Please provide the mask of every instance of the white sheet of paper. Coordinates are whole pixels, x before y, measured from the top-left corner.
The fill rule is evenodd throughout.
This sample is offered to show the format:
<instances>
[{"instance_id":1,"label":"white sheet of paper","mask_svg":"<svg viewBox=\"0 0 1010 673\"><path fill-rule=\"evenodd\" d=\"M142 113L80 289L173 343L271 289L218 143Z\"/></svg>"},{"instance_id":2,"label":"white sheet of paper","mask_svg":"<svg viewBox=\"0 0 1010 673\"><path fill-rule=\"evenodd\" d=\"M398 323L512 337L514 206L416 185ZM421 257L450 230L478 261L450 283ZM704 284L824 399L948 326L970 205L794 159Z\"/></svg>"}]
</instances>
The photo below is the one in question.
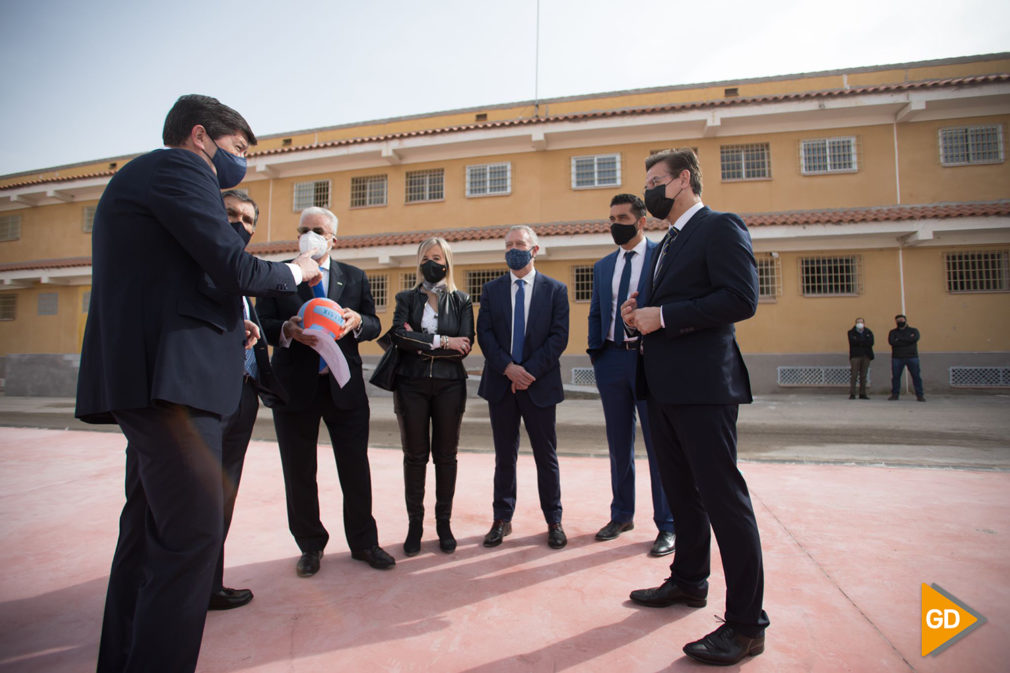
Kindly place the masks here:
<instances>
[{"instance_id":1,"label":"white sheet of paper","mask_svg":"<svg viewBox=\"0 0 1010 673\"><path fill-rule=\"evenodd\" d=\"M311 338L311 347L322 357L339 386L343 388L350 379L350 373L349 366L343 353L336 341L328 334L320 330L306 329L302 334Z\"/></svg>"}]
</instances>

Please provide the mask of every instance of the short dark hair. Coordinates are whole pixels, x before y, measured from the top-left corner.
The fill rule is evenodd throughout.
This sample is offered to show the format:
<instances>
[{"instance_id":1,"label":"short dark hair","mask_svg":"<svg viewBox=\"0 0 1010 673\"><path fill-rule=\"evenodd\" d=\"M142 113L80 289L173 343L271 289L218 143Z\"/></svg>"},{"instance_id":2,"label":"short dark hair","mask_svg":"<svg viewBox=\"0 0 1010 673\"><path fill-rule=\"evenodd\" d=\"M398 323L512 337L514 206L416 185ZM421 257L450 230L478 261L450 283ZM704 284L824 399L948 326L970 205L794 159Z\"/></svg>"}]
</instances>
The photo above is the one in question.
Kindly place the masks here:
<instances>
[{"instance_id":1,"label":"short dark hair","mask_svg":"<svg viewBox=\"0 0 1010 673\"><path fill-rule=\"evenodd\" d=\"M898 314L893 318L896 320L899 318L905 318L907 321L907 317L903 314Z\"/></svg>"},{"instance_id":2,"label":"short dark hair","mask_svg":"<svg viewBox=\"0 0 1010 673\"><path fill-rule=\"evenodd\" d=\"M610 202L610 206L625 204L630 204L632 213L635 215L637 221L646 215L646 207L642 199L637 195L625 193L621 193L614 196Z\"/></svg>"},{"instance_id":3,"label":"short dark hair","mask_svg":"<svg viewBox=\"0 0 1010 673\"><path fill-rule=\"evenodd\" d=\"M693 192L700 197L702 193L702 175L697 156L691 148L680 148L651 155L645 160L646 171L658 163L664 162L673 177L678 177L683 170L688 170L690 174L690 185Z\"/></svg>"},{"instance_id":4,"label":"short dark hair","mask_svg":"<svg viewBox=\"0 0 1010 673\"><path fill-rule=\"evenodd\" d=\"M163 143L170 147L177 147L184 143L195 125L203 125L210 137L215 140L224 136L240 132L245 135L250 145L257 145L257 140L246 120L235 110L221 103L212 97L190 93L179 98L168 113L163 129Z\"/></svg>"},{"instance_id":5,"label":"short dark hair","mask_svg":"<svg viewBox=\"0 0 1010 673\"><path fill-rule=\"evenodd\" d=\"M257 224L259 216L259 208L255 201L244 192L236 189L230 189L222 193L222 198L231 197L236 199L242 202L251 204L254 209L254 221L253 223L254 229Z\"/></svg>"}]
</instances>

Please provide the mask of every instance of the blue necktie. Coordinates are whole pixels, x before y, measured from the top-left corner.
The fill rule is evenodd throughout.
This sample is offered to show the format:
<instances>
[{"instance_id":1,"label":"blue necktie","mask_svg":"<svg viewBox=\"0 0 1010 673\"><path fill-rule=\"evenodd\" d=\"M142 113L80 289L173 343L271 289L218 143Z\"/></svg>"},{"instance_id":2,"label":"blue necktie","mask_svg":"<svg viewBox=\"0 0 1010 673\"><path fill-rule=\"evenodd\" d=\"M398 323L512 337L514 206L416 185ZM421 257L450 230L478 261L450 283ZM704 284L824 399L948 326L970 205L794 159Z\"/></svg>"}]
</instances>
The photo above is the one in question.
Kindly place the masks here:
<instances>
[{"instance_id":1,"label":"blue necktie","mask_svg":"<svg viewBox=\"0 0 1010 673\"><path fill-rule=\"evenodd\" d=\"M255 354L253 348L245 349L245 358L244 367L246 374L254 380L258 378L258 366L255 358ZM246 319L253 320L250 303L248 298L243 298L244 307L244 311Z\"/></svg>"},{"instance_id":2,"label":"blue necktie","mask_svg":"<svg viewBox=\"0 0 1010 673\"><path fill-rule=\"evenodd\" d=\"M525 282L520 279L516 280L517 288L515 299L511 356L514 363L521 363L523 360L523 353L525 326L525 312L524 289Z\"/></svg>"},{"instance_id":3,"label":"blue necktie","mask_svg":"<svg viewBox=\"0 0 1010 673\"><path fill-rule=\"evenodd\" d=\"M323 283L321 279L320 282L313 286L311 286L313 293L316 298L324 298L326 295ZM319 367L318 371L321 373L327 366L325 361L320 355L319 360ZM321 269L323 273L327 273L327 270Z\"/></svg>"},{"instance_id":4,"label":"blue necktie","mask_svg":"<svg viewBox=\"0 0 1010 673\"><path fill-rule=\"evenodd\" d=\"M621 313L620 307L628 298L631 273L631 259L637 253L633 250L624 253L624 266L619 283L617 299L617 308L615 312L614 327L614 339L615 344L622 344L625 338L624 322Z\"/></svg>"}]
</instances>

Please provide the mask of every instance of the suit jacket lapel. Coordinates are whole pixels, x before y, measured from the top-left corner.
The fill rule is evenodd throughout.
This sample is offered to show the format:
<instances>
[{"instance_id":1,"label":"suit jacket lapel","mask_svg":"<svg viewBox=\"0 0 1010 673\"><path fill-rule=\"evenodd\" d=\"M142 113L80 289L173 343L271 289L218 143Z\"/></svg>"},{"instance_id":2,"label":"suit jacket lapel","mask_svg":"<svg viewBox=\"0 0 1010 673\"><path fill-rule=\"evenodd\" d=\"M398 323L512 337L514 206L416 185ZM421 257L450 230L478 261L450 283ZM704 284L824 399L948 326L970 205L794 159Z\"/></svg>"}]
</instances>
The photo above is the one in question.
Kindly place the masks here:
<instances>
[{"instance_id":1,"label":"suit jacket lapel","mask_svg":"<svg viewBox=\"0 0 1010 673\"><path fill-rule=\"evenodd\" d=\"M344 284L345 278L339 266L335 261L331 260L330 265L329 285L328 290L327 297L339 303L342 295L345 288Z\"/></svg>"}]
</instances>

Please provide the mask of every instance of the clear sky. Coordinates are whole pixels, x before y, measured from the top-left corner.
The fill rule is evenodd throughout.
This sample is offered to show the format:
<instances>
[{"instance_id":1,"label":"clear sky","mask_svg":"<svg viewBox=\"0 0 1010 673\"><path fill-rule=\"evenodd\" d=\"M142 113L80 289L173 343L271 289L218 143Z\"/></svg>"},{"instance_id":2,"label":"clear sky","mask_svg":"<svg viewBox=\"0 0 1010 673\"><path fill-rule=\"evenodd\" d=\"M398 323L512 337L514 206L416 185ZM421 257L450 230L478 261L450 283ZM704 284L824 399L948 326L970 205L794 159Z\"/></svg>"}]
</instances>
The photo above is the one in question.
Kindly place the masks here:
<instances>
[{"instance_id":1,"label":"clear sky","mask_svg":"<svg viewBox=\"0 0 1010 673\"><path fill-rule=\"evenodd\" d=\"M750 0L539 0L539 65L537 69L537 0L434 0L425 4L411 0L96 0L0 0L0 62L4 67L0 113L0 175L139 152L159 147L163 118L177 97L186 93L210 94L240 111L260 135L413 114L552 97L974 55L1010 51L1010 3L1005 0L846 0L777 0L769 3Z\"/></svg>"}]
</instances>

